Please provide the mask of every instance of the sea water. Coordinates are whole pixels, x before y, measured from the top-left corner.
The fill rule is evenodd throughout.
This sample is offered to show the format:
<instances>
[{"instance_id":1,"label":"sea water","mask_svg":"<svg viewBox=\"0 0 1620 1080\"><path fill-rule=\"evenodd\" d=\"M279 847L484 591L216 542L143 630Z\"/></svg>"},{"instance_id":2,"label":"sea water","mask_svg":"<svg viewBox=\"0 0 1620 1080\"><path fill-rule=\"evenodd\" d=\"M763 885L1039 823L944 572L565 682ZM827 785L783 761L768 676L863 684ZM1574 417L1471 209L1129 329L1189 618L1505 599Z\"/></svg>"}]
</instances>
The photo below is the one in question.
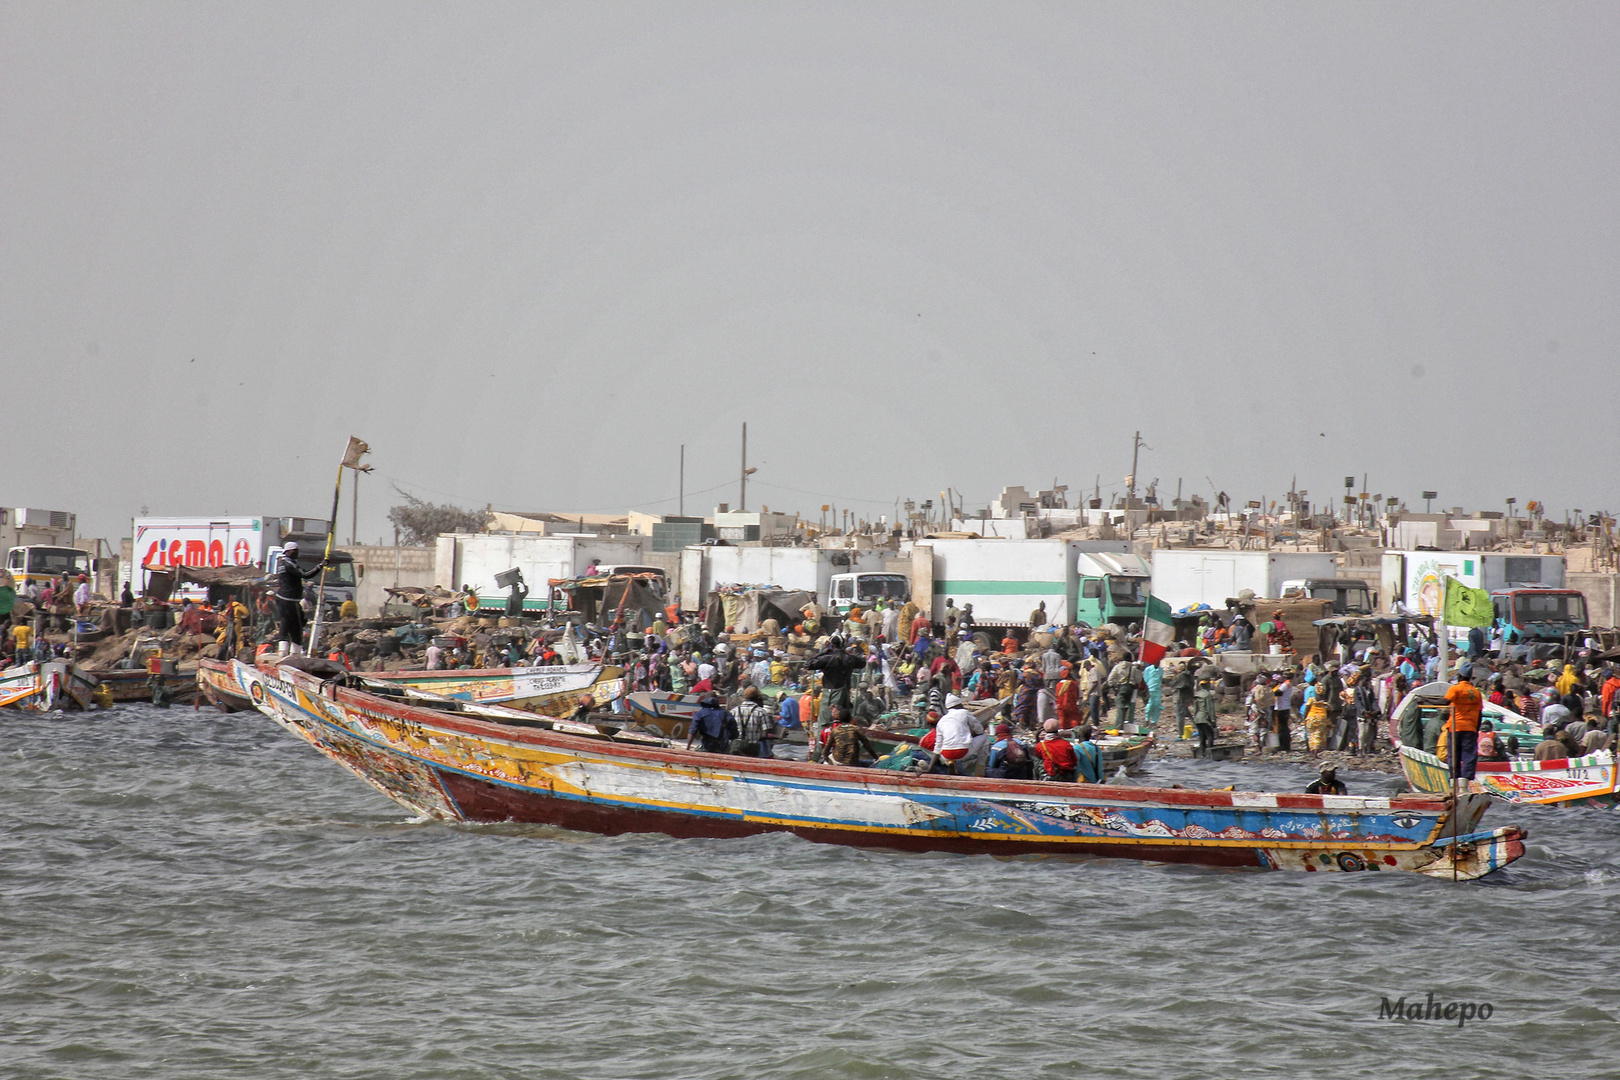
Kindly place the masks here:
<instances>
[{"instance_id":1,"label":"sea water","mask_svg":"<svg viewBox=\"0 0 1620 1080\"><path fill-rule=\"evenodd\" d=\"M1602 809L1491 808L1484 825L1522 824L1531 832L1527 857L1483 882L1462 885L1399 873L1326 874L1218 870L1110 860L1010 859L850 850L777 835L738 840L678 840L652 835L607 838L526 826L421 822L260 715L138 706L56 717L0 712L0 1077L728 1078L1365 1077L1369 1079L1620 1075L1617 970L1620 818ZM1312 778L1304 766L1150 762L1149 783L1298 791ZM1402 785L1389 775L1348 773L1352 794L1393 794ZM1414 1002L1431 1012L1473 1004L1473 1019L1405 1018Z\"/></svg>"}]
</instances>

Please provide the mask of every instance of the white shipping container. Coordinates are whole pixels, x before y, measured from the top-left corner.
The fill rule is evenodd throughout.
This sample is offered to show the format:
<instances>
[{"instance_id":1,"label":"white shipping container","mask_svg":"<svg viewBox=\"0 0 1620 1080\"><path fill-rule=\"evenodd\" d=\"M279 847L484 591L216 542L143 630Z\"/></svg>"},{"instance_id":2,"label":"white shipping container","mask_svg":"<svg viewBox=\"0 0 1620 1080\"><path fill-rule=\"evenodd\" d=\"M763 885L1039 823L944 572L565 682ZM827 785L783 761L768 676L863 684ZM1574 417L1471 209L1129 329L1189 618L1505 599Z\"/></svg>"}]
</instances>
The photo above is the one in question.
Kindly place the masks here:
<instances>
[{"instance_id":1,"label":"white shipping container","mask_svg":"<svg viewBox=\"0 0 1620 1080\"><path fill-rule=\"evenodd\" d=\"M622 536L609 538L515 534L446 534L437 538L436 585L455 592L470 584L485 605L500 607L509 591L496 584L495 576L515 567L521 570L529 592L524 604L525 610L541 610L550 606L550 579L569 579L581 576L592 562L602 565L643 563L644 550L651 545L650 537Z\"/></svg>"},{"instance_id":2,"label":"white shipping container","mask_svg":"<svg viewBox=\"0 0 1620 1080\"><path fill-rule=\"evenodd\" d=\"M1177 610L1200 603L1219 609L1245 589L1252 590L1256 597L1275 598L1280 596L1282 581L1300 578L1330 578L1338 576L1341 555L1327 552L1284 552L1182 549L1155 549L1152 554L1152 595Z\"/></svg>"}]
</instances>

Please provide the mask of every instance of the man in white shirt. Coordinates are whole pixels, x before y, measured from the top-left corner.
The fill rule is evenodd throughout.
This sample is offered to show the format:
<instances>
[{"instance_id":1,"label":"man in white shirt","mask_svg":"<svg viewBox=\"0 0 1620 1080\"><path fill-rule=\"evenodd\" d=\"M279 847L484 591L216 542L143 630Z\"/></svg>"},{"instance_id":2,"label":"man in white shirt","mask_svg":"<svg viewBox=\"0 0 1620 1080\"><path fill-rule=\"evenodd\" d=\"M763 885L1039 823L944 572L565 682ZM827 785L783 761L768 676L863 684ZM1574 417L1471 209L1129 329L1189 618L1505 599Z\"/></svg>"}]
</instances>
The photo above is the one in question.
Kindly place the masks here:
<instances>
[{"instance_id":1,"label":"man in white shirt","mask_svg":"<svg viewBox=\"0 0 1620 1080\"><path fill-rule=\"evenodd\" d=\"M990 736L986 734L982 723L962 705L962 698L950 693L945 700L946 710L939 720L936 730L935 752L944 760L955 765L961 774L973 775L982 769L984 758L990 742Z\"/></svg>"}]
</instances>

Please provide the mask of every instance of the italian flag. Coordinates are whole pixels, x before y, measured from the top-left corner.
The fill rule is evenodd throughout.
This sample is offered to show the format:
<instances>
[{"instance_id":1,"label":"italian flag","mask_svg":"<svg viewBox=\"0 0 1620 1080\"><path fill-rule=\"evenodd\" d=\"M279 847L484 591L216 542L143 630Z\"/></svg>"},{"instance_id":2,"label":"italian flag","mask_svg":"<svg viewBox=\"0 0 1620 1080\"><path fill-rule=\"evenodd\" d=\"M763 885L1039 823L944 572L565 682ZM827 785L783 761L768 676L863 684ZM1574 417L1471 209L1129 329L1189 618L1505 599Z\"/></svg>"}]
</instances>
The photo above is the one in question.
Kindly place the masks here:
<instances>
[{"instance_id":1,"label":"italian flag","mask_svg":"<svg viewBox=\"0 0 1620 1080\"><path fill-rule=\"evenodd\" d=\"M1147 601L1140 661L1146 665L1158 664L1166 654L1174 639L1174 632L1171 610L1166 602L1149 594Z\"/></svg>"}]
</instances>

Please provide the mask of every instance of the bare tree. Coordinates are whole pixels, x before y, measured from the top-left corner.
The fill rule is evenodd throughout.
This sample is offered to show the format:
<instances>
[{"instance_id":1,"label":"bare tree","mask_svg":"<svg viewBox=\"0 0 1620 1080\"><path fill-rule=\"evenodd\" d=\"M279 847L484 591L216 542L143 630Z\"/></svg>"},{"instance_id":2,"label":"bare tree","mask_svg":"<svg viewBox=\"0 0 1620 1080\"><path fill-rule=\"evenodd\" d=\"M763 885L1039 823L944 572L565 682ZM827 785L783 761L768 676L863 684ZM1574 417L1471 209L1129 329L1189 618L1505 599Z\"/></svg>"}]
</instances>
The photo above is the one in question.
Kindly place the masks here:
<instances>
[{"instance_id":1,"label":"bare tree","mask_svg":"<svg viewBox=\"0 0 1620 1080\"><path fill-rule=\"evenodd\" d=\"M424 546L432 544L439 535L445 533L482 531L488 523L489 513L485 510L465 510L448 504L440 505L423 501L395 486L395 491L407 501L390 509L388 515L390 521L399 531L402 543L408 546Z\"/></svg>"}]
</instances>

